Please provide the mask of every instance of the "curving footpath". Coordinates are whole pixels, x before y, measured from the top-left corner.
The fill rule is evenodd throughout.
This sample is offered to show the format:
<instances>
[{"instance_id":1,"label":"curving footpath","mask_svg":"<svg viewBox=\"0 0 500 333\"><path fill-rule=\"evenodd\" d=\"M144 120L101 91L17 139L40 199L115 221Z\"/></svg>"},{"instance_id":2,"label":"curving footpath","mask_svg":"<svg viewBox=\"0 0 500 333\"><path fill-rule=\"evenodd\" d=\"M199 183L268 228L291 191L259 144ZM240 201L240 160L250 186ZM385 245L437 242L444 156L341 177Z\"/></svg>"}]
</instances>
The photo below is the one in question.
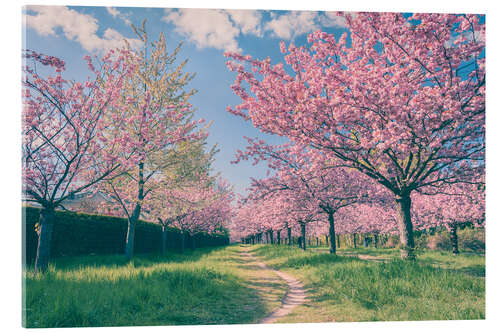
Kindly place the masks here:
<instances>
[{"instance_id":1,"label":"curving footpath","mask_svg":"<svg viewBox=\"0 0 500 333\"><path fill-rule=\"evenodd\" d=\"M248 252L247 248L243 248L241 253L257 263L259 267L263 269L270 270L277 274L278 276L286 282L288 286L288 290L283 300L281 306L266 317L262 319L259 323L263 324L267 324L274 323L279 319L291 313L294 308L299 305L304 303L307 296L300 281L294 278L288 274L271 268L266 265Z\"/></svg>"}]
</instances>

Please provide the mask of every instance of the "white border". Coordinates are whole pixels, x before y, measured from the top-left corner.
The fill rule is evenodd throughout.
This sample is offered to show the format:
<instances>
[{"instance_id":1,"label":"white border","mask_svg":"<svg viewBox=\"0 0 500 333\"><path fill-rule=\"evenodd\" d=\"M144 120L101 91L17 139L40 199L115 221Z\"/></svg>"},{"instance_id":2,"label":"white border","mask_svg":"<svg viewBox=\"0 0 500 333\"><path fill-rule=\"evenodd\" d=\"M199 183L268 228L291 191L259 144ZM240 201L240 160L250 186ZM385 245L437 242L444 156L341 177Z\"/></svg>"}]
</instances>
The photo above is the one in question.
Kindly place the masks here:
<instances>
[{"instance_id":1,"label":"white border","mask_svg":"<svg viewBox=\"0 0 500 333\"><path fill-rule=\"evenodd\" d=\"M0 220L2 226L0 234L1 273L0 310L2 320L0 326L11 331L21 330L21 287L20 248L21 233L20 222L20 149L21 145L20 134L20 90L21 6L29 4L139 7L265 9L324 10L368 11L436 12L467 13L486 13L487 27L487 70L488 74L487 93L487 277L487 309L485 321L393 322L361 323L255 325L150 327L102 328L79 330L107 331L118 332L122 330L132 332L145 330L149 332L188 332L192 330L207 332L252 332L256 330L268 332L279 330L284 332L313 330L343 332L402 332L418 332L423 331L434 332L452 330L456 332L486 330L499 323L498 308L499 289L497 284L499 280L497 260L498 248L495 235L499 233L497 207L496 202L500 196L497 189L499 168L497 146L500 131L495 128L500 125L498 102L498 70L499 54L497 45L499 16L490 1L449 1L421 0L408 2L399 0L369 1L350 0L345 2L313 0L304 1L252 0L237 2L233 0L185 1L135 0L43 1L39 0L29 1L22 0L16 3L11 2L1 10L2 38L2 65L3 69L2 92L3 102L1 107L2 117L0 132L2 136L1 181L1 202L2 214ZM58 329L57 332L65 332L69 329Z\"/></svg>"}]
</instances>

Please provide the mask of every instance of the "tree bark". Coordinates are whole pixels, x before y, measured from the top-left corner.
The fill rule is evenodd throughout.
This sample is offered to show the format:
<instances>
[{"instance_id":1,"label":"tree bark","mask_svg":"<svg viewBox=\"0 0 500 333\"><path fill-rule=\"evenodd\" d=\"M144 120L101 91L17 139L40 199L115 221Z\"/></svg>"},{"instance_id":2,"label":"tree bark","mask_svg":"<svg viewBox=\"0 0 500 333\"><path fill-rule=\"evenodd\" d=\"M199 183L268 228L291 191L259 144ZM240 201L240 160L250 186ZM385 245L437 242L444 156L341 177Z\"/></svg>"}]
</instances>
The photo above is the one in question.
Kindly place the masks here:
<instances>
[{"instance_id":1,"label":"tree bark","mask_svg":"<svg viewBox=\"0 0 500 333\"><path fill-rule=\"evenodd\" d=\"M356 237L356 233L353 233L352 238L353 236L353 247L356 248L357 248Z\"/></svg>"},{"instance_id":2,"label":"tree bark","mask_svg":"<svg viewBox=\"0 0 500 333\"><path fill-rule=\"evenodd\" d=\"M329 245L329 237L330 236L326 235L325 234L326 244Z\"/></svg>"},{"instance_id":3,"label":"tree bark","mask_svg":"<svg viewBox=\"0 0 500 333\"><path fill-rule=\"evenodd\" d=\"M54 220L54 208L43 208L40 212L39 223L39 233L37 250L37 254L35 264L35 271L43 273L47 270L50 257L50 252L52 236L53 232Z\"/></svg>"},{"instance_id":4,"label":"tree bark","mask_svg":"<svg viewBox=\"0 0 500 333\"><path fill-rule=\"evenodd\" d=\"M399 217L398 221L398 225L400 236L401 247L400 254L402 259L415 260L413 227L411 219L411 203L410 194L395 198Z\"/></svg>"},{"instance_id":5,"label":"tree bark","mask_svg":"<svg viewBox=\"0 0 500 333\"><path fill-rule=\"evenodd\" d=\"M166 255L167 245L167 228L164 226L162 226L162 254L165 255Z\"/></svg>"},{"instance_id":6,"label":"tree bark","mask_svg":"<svg viewBox=\"0 0 500 333\"><path fill-rule=\"evenodd\" d=\"M280 245L281 243L281 230L278 230L277 233L277 244Z\"/></svg>"},{"instance_id":7,"label":"tree bark","mask_svg":"<svg viewBox=\"0 0 500 333\"><path fill-rule=\"evenodd\" d=\"M316 237L316 245L318 248L319 244L319 239L320 238Z\"/></svg>"},{"instance_id":8,"label":"tree bark","mask_svg":"<svg viewBox=\"0 0 500 333\"><path fill-rule=\"evenodd\" d=\"M287 227L288 244L288 245L292 245L292 244L291 228L290 227Z\"/></svg>"},{"instance_id":9,"label":"tree bark","mask_svg":"<svg viewBox=\"0 0 500 333\"><path fill-rule=\"evenodd\" d=\"M300 225L301 227L302 243L302 248L305 252L306 250L306 227L305 223L301 223Z\"/></svg>"},{"instance_id":10,"label":"tree bark","mask_svg":"<svg viewBox=\"0 0 500 333\"><path fill-rule=\"evenodd\" d=\"M133 256L134 252L135 229L136 223L140 216L141 208L141 203L144 198L144 178L143 173L144 167L144 163L140 161L139 165L138 184L138 198L137 196L138 201L135 206L132 215L128 220L128 224L126 240L125 249L125 255L127 260L131 260Z\"/></svg>"},{"instance_id":11,"label":"tree bark","mask_svg":"<svg viewBox=\"0 0 500 333\"><path fill-rule=\"evenodd\" d=\"M266 244L269 244L269 232L267 231L265 232Z\"/></svg>"},{"instance_id":12,"label":"tree bark","mask_svg":"<svg viewBox=\"0 0 500 333\"><path fill-rule=\"evenodd\" d=\"M133 256L134 252L135 231L136 225L140 212L141 207L140 204L136 204L133 215L128 219L127 230L125 249L125 255L127 259L127 260L131 260Z\"/></svg>"},{"instance_id":13,"label":"tree bark","mask_svg":"<svg viewBox=\"0 0 500 333\"><path fill-rule=\"evenodd\" d=\"M273 230L270 230L269 233L270 239L270 243L273 244L274 244L274 234Z\"/></svg>"},{"instance_id":14,"label":"tree bark","mask_svg":"<svg viewBox=\"0 0 500 333\"><path fill-rule=\"evenodd\" d=\"M341 244L340 235L336 235L337 244L337 248L340 248L341 246Z\"/></svg>"},{"instance_id":15,"label":"tree bark","mask_svg":"<svg viewBox=\"0 0 500 333\"><path fill-rule=\"evenodd\" d=\"M330 245L330 249L329 249L331 254L336 254L335 234L334 216L334 212L328 212L329 230Z\"/></svg>"},{"instance_id":16,"label":"tree bark","mask_svg":"<svg viewBox=\"0 0 500 333\"><path fill-rule=\"evenodd\" d=\"M182 253L184 253L185 249L185 232L183 231L181 231L180 238L181 242L180 246L181 244L180 251Z\"/></svg>"},{"instance_id":17,"label":"tree bark","mask_svg":"<svg viewBox=\"0 0 500 333\"><path fill-rule=\"evenodd\" d=\"M375 248L378 248L378 233L374 233L374 244Z\"/></svg>"},{"instance_id":18,"label":"tree bark","mask_svg":"<svg viewBox=\"0 0 500 333\"><path fill-rule=\"evenodd\" d=\"M457 224L456 223L452 223L450 226L450 237L452 248L452 253L455 255L459 253L458 244L457 228Z\"/></svg>"}]
</instances>

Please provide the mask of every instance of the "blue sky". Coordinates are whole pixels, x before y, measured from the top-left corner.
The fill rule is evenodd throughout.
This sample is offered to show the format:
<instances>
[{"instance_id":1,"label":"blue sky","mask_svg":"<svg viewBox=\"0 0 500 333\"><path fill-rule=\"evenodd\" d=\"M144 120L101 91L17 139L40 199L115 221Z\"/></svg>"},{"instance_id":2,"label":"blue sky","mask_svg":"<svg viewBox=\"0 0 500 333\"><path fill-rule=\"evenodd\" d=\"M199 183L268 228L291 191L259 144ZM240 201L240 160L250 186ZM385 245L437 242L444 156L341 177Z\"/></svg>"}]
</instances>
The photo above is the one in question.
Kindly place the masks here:
<instances>
[{"instance_id":1,"label":"blue sky","mask_svg":"<svg viewBox=\"0 0 500 333\"><path fill-rule=\"evenodd\" d=\"M170 51L180 42L185 41L177 60L189 59L185 71L198 73L189 86L197 89L198 93L192 97L191 102L196 110L196 117L212 121L208 143L212 145L217 143L220 150L213 166L215 172L219 172L234 185L235 190L241 194L248 185L251 177L263 177L267 171L264 165L252 166L250 162L241 162L235 166L230 163L237 149L245 149L246 143L244 136L263 138L270 143L285 142L281 138L260 133L248 122L227 112L225 107L238 104L239 99L231 90L235 75L226 68L223 51L237 51L260 58L270 57L273 63L283 60L278 44L282 39L288 43L292 41L298 45L304 44L308 33L320 29L340 35L344 29L342 20L328 12L182 9L123 7L90 7L32 6L23 11L23 18L26 29L23 40L23 47L59 57L66 61L67 75L76 80L86 79L88 72L83 57L88 54L103 54L107 49L121 45L126 37L134 46L138 41L129 24L140 25L143 19L147 19L147 29L150 40L158 39L159 33L164 31Z\"/></svg>"}]
</instances>

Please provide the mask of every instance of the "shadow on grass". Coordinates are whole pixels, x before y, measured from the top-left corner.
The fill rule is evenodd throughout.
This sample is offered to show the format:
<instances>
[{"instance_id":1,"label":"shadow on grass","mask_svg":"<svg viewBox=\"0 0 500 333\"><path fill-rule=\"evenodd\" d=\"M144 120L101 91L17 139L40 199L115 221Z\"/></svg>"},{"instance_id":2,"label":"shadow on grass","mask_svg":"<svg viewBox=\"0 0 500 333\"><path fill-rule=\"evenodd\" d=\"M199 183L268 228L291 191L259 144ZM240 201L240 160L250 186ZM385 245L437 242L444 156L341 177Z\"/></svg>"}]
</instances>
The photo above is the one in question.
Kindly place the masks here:
<instances>
[{"instance_id":1,"label":"shadow on grass","mask_svg":"<svg viewBox=\"0 0 500 333\"><path fill-rule=\"evenodd\" d=\"M428 258L421 258L417 260L424 265L432 266L437 269L450 272L464 274L473 277L485 277L485 266L480 264L469 265L462 267L443 267L442 261L440 261Z\"/></svg>"},{"instance_id":2,"label":"shadow on grass","mask_svg":"<svg viewBox=\"0 0 500 333\"><path fill-rule=\"evenodd\" d=\"M130 262L124 255L117 254L109 255L96 255L64 257L59 257L51 259L49 265L59 270L69 270L77 268L81 269L90 268L106 268L121 267L133 264L134 267L150 267L157 264L166 263L181 263L189 261L199 261L202 257L222 248L219 246L192 250L188 249L183 253L168 251L164 256L160 253L142 254L136 254ZM34 270L34 263L30 263L27 267L28 272Z\"/></svg>"},{"instance_id":3,"label":"shadow on grass","mask_svg":"<svg viewBox=\"0 0 500 333\"><path fill-rule=\"evenodd\" d=\"M481 265L475 265L473 266L465 267L457 270L457 271L462 272L469 275L474 276L481 277L485 277L485 266Z\"/></svg>"},{"instance_id":4,"label":"shadow on grass","mask_svg":"<svg viewBox=\"0 0 500 333\"><path fill-rule=\"evenodd\" d=\"M124 268L114 271L111 263L112 259L97 261L91 259L86 263L89 269L84 272L70 270L71 264L67 263L66 272L50 270L42 276L26 277L26 305L24 327L85 327L108 326L134 326L254 323L266 314L266 307L262 299L256 296L254 287L247 284L235 275L218 270L216 266L203 266L193 267L186 261L186 266L160 266L146 271L132 267L128 269ZM136 257L142 268L162 262L172 262L172 258ZM99 268L93 269L96 263L111 268L111 272L101 272ZM275 284L266 280L254 285L271 287ZM192 253L201 256L214 249ZM177 262L182 262L182 258L176 255Z\"/></svg>"},{"instance_id":5,"label":"shadow on grass","mask_svg":"<svg viewBox=\"0 0 500 333\"><path fill-rule=\"evenodd\" d=\"M286 261L278 265L278 267L287 268L301 268L305 266L316 266L322 264L329 264L344 263L356 261L359 259L353 257L341 256L329 254L316 254L312 256L307 256L292 258L287 259Z\"/></svg>"}]
</instances>

